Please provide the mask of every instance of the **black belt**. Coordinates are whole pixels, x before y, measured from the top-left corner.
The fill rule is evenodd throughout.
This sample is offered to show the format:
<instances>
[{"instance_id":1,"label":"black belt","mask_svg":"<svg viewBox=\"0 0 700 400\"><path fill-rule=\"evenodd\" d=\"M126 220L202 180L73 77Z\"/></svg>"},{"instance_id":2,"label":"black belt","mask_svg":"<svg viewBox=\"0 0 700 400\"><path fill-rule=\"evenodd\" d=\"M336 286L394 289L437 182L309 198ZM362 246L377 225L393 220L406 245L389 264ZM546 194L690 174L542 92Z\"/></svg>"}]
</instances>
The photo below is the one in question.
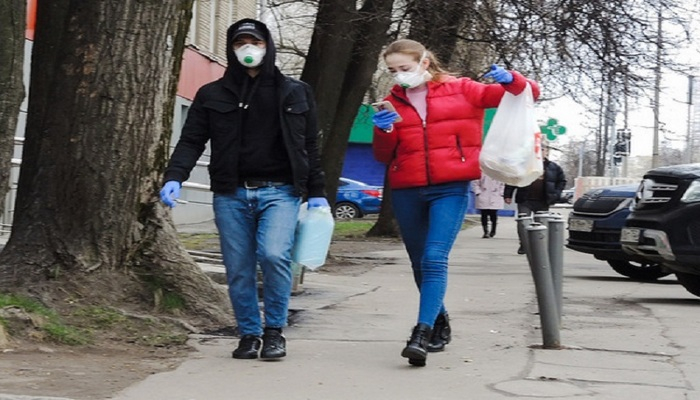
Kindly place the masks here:
<instances>
[{"instance_id":1,"label":"black belt","mask_svg":"<svg viewBox=\"0 0 700 400\"><path fill-rule=\"evenodd\" d=\"M284 182L269 181L249 180L245 180L241 182L240 181L239 185L247 189L255 189L267 187L275 187L287 185L290 183Z\"/></svg>"}]
</instances>

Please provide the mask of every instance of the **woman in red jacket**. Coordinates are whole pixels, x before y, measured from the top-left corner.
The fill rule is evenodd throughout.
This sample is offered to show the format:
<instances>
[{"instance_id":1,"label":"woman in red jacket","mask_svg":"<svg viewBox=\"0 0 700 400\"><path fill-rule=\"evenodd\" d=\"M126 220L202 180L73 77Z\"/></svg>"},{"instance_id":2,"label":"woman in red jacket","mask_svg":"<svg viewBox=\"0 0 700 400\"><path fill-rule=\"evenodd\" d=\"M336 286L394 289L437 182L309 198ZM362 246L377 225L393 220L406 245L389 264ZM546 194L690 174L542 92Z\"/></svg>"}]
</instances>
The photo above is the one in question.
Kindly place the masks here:
<instances>
[{"instance_id":1,"label":"woman in red jacket","mask_svg":"<svg viewBox=\"0 0 700 400\"><path fill-rule=\"evenodd\" d=\"M480 177L479 154L482 143L484 109L497 107L505 91L518 95L525 89L528 80L518 73L493 65L485 76L493 79L500 84L484 84L465 78L457 78L443 70L433 54L418 42L404 39L389 44L383 55L385 63L397 83L385 99L391 103L397 111L381 110L372 117L375 125L373 144L375 159L388 165L388 179L392 192L393 209L412 265L414 278L420 293L418 321L401 355L412 365L425 366L428 352L442 351L451 338L449 319L443 303L446 290L448 257L464 218L468 202L469 181ZM530 81L535 99L539 93L536 83Z\"/></svg>"}]
</instances>

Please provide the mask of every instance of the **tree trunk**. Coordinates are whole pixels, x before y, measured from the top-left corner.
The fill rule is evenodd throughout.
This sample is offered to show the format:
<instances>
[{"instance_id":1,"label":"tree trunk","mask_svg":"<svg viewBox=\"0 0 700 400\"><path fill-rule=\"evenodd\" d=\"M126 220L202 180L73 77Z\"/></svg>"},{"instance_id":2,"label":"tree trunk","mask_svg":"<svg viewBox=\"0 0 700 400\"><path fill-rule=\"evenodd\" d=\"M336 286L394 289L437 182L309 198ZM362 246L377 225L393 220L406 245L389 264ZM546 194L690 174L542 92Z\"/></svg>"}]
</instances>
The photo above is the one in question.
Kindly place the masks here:
<instances>
[{"instance_id":1,"label":"tree trunk","mask_svg":"<svg viewBox=\"0 0 700 400\"><path fill-rule=\"evenodd\" d=\"M378 63L379 52L387 39L386 33L390 24L390 16L393 0L366 0L360 10L355 9L355 3L342 0L321 0L309 53L301 78L310 84L314 90L319 110L319 125L323 133L322 148L322 164L326 177L326 187L333 203L342 169L351 128L359 107L370 84Z\"/></svg>"},{"instance_id":2,"label":"tree trunk","mask_svg":"<svg viewBox=\"0 0 700 400\"><path fill-rule=\"evenodd\" d=\"M14 139L20 107L24 97L23 76L24 45L25 41L24 36L26 21L26 0L0 0L0 59L0 98L0 216L4 211L5 199L11 184L10 180L11 162L14 146Z\"/></svg>"},{"instance_id":3,"label":"tree trunk","mask_svg":"<svg viewBox=\"0 0 700 400\"><path fill-rule=\"evenodd\" d=\"M399 237L400 235L399 228L394 216L392 201L391 202L392 192L388 183L388 173L385 173L383 194L382 201L382 206L377 221L367 233L367 237Z\"/></svg>"},{"instance_id":4,"label":"tree trunk","mask_svg":"<svg viewBox=\"0 0 700 400\"><path fill-rule=\"evenodd\" d=\"M218 326L231 323L227 297L197 267L179 244L173 224L157 197L168 149L176 88L186 33L191 15L192 0L164 1L113 0L97 2L77 0L56 0L38 4L28 120L12 235L0 260L0 276L6 287L14 286L28 291L32 289L86 280L96 285L117 272L134 278L131 283L143 290L168 291L182 298L194 325ZM114 296L127 288L114 287Z\"/></svg>"},{"instance_id":5,"label":"tree trunk","mask_svg":"<svg viewBox=\"0 0 700 400\"><path fill-rule=\"evenodd\" d=\"M459 30L465 22L467 11L471 6L469 2L462 0L414 0L409 7L409 13L411 20L409 38L421 42L425 47L433 52L439 61L445 65L449 64L454 53L457 42Z\"/></svg>"}]
</instances>

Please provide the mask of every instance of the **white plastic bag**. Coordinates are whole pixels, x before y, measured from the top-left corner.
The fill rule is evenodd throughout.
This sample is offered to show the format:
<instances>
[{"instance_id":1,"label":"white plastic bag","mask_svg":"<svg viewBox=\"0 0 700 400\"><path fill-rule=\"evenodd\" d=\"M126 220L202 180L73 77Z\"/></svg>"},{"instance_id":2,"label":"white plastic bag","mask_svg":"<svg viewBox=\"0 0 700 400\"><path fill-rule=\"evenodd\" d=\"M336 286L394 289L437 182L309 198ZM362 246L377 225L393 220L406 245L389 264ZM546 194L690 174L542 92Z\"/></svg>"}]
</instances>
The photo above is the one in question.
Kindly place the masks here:
<instances>
[{"instance_id":1,"label":"white plastic bag","mask_svg":"<svg viewBox=\"0 0 700 400\"><path fill-rule=\"evenodd\" d=\"M527 186L543 174L543 166L540 129L537 123L534 107L534 101L530 85L529 82L522 93L516 96L508 92L504 94L498 107L483 144L479 159L482 172L492 178L510 185L521 187Z\"/></svg>"},{"instance_id":2,"label":"white plastic bag","mask_svg":"<svg viewBox=\"0 0 700 400\"><path fill-rule=\"evenodd\" d=\"M307 203L303 203L300 208L298 220L295 235L295 241L292 251L292 261L314 270L325 263L333 232L334 226L334 221L330 207L318 207L308 208Z\"/></svg>"}]
</instances>

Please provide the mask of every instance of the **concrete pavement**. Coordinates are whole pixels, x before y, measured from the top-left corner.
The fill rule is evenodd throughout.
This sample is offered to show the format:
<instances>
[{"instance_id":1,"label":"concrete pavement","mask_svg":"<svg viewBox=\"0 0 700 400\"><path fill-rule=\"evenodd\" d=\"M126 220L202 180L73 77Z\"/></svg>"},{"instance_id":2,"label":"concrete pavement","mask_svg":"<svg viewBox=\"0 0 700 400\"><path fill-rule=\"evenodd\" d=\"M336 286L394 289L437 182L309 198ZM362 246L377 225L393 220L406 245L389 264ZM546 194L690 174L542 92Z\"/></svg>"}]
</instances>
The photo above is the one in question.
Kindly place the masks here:
<instances>
[{"instance_id":1,"label":"concrete pavement","mask_svg":"<svg viewBox=\"0 0 700 400\"><path fill-rule=\"evenodd\" d=\"M190 342L199 350L174 371L156 374L111 397L115 400L218 400L238 398L253 399L496 399L519 398L544 399L619 399L700 400L700 357L696 337L700 326L694 309L700 302L668 277L655 284L628 281L591 256L565 251L564 306L561 335L562 350L539 350L542 341L533 284L525 256L517 255L516 224L512 218L501 218L497 237L483 240L479 228L461 231L452 254L446 303L451 317L454 339L445 352L429 354L426 368L411 367L399 356L416 318L418 298L404 250L368 253L372 256L397 260L358 276L341 276L306 272L303 294L292 298L291 308L296 311L292 325L286 328L288 355L283 361L235 360L229 357L238 339L194 335Z\"/></svg>"},{"instance_id":2,"label":"concrete pavement","mask_svg":"<svg viewBox=\"0 0 700 400\"><path fill-rule=\"evenodd\" d=\"M112 397L117 400L167 399L171 400L268 399L494 399L517 398L554 399L700 399L696 387L700 369L699 352L684 345L696 342L690 333L670 327L685 320L681 307L696 306L698 301L669 279L665 284L641 284L616 275L608 266L587 255L565 251L564 312L561 335L563 350L543 350L536 347L542 343L533 284L525 256L518 256L515 223L512 218L502 218L496 238L480 239L480 228L461 232L452 254L446 303L452 319L453 340L445 352L430 354L426 368L412 367L399 355L416 317L418 298L404 251L376 252L371 256L396 258L396 263L377 268L360 276L333 276L307 272L304 284L305 294L293 298L291 308L298 311L293 324L284 331L288 339L288 357L281 362L243 361L229 358L237 339L196 336L191 341L198 351L175 371L154 375ZM679 314L666 320L663 314L638 301L642 295L664 300L657 304Z\"/></svg>"}]
</instances>

